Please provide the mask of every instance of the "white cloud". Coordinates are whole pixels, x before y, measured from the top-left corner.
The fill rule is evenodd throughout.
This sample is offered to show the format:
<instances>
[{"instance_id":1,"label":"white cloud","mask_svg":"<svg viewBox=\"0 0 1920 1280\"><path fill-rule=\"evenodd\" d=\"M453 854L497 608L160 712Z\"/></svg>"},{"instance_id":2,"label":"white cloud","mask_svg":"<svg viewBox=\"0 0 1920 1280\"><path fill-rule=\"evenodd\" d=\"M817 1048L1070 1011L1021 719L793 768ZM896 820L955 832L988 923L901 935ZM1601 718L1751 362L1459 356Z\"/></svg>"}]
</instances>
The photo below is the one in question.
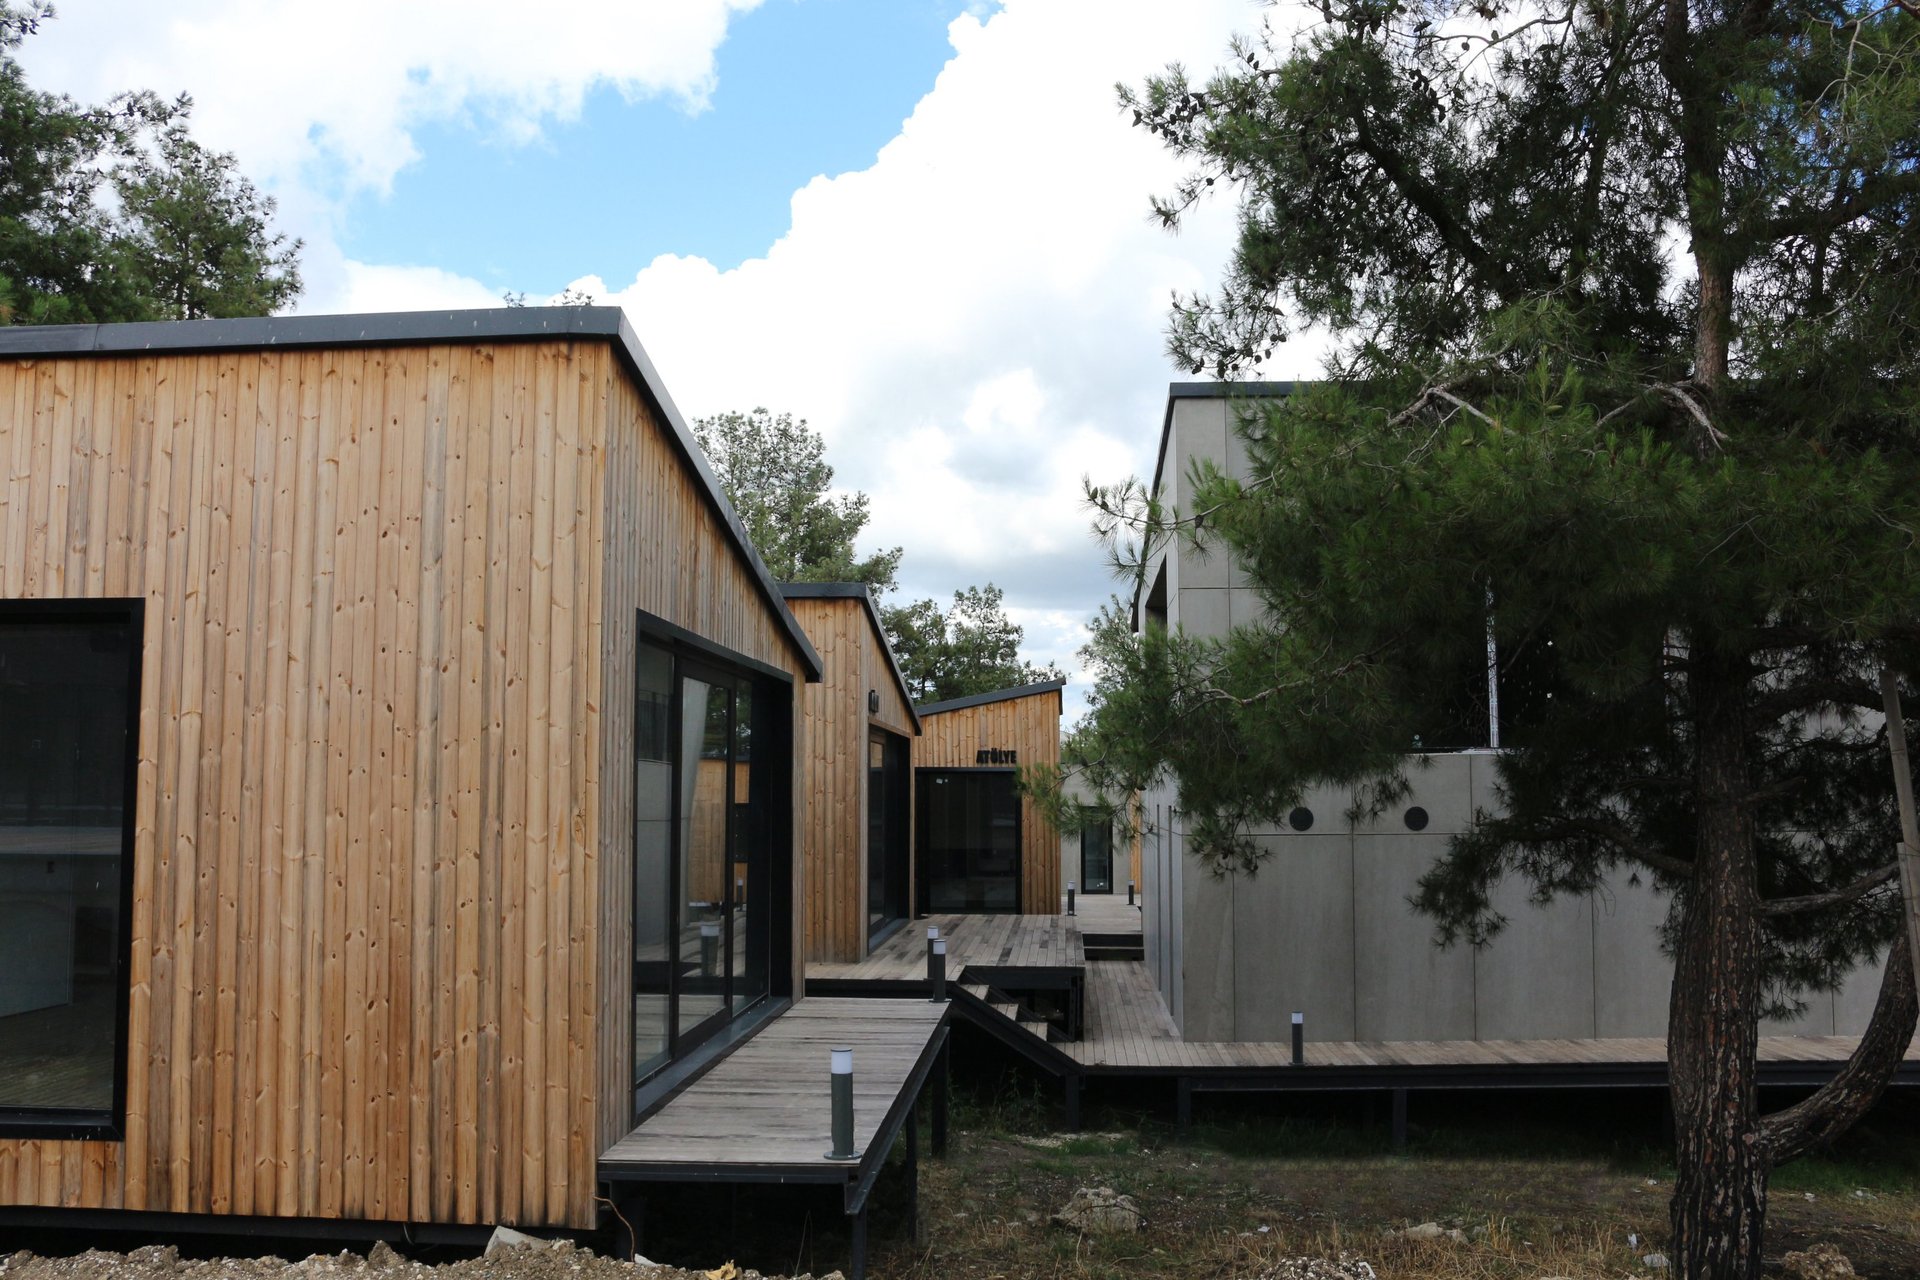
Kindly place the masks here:
<instances>
[{"instance_id":1,"label":"white cloud","mask_svg":"<svg viewBox=\"0 0 1920 1280\"><path fill-rule=\"evenodd\" d=\"M626 308L678 403L692 415L762 405L807 417L824 434L841 482L873 497L872 543L906 547L904 589L946 599L956 587L992 580L1003 587L1035 657L1074 669L1084 621L1113 590L1080 502L1082 475L1108 480L1151 469L1170 368L1161 347L1169 295L1216 281L1232 240L1230 200L1194 212L1177 238L1149 220L1147 198L1172 186L1179 165L1117 107L1115 83L1136 83L1173 61L1204 70L1225 58L1229 36L1274 14L1249 0L1008 0L974 6L948 28L954 52L935 83L868 169L815 179L792 195L790 230L763 255L724 272L698 257L659 256L615 288L591 278L573 283ZM697 111L712 88L728 18L760 0L584 1L547 13L492 0L333 4L321 14L302 0L181 0L167 4L73 4L24 50L34 82L95 101L126 84L193 91L198 133L281 198L284 223L307 240L305 311L492 305L495 289L432 267L350 262L335 248L334 223L352 192L385 190L417 153L417 131L436 120L476 121L511 142L576 113L589 89L608 84L631 96L665 95ZM1313 373L1313 344L1294 342L1273 377ZM536 296L566 282L515 281Z\"/></svg>"},{"instance_id":2,"label":"white cloud","mask_svg":"<svg viewBox=\"0 0 1920 1280\"><path fill-rule=\"evenodd\" d=\"M903 587L944 598L956 587L991 579L1004 588L1036 656L1074 669L1084 621L1114 589L1080 500L1082 475L1111 480L1150 469L1171 369L1161 348L1170 292L1216 281L1232 240L1232 203L1199 209L1176 238L1148 219L1147 196L1172 186L1179 165L1117 108L1115 82L1137 83L1173 60L1204 69L1224 58L1229 36L1262 16L1243 0L1011 0L993 17L961 16L949 29L955 53L930 92L868 170L815 180L793 196L791 230L761 258L724 273L699 260L663 256L610 296L598 280L587 287L625 307L681 405L694 414L764 404L808 417L826 436L839 481L873 496L873 542L906 547ZM1295 343L1277 377L1315 370L1313 344Z\"/></svg>"},{"instance_id":3,"label":"white cloud","mask_svg":"<svg viewBox=\"0 0 1920 1280\"><path fill-rule=\"evenodd\" d=\"M340 0L318 7L309 0L168 0L164 3L66 5L25 50L36 78L94 101L132 85L167 94L188 88L196 99L196 133L214 145L237 152L249 174L282 190L316 180L327 190L385 189L399 170L417 156L411 131L427 121L479 117L511 140L535 137L544 121L576 116L588 89L607 84L630 96L669 95L698 110L714 83L714 57L732 13L754 8L760 0L687 0L638 4L623 0L573 0L562 8L543 10L507 0Z\"/></svg>"}]
</instances>

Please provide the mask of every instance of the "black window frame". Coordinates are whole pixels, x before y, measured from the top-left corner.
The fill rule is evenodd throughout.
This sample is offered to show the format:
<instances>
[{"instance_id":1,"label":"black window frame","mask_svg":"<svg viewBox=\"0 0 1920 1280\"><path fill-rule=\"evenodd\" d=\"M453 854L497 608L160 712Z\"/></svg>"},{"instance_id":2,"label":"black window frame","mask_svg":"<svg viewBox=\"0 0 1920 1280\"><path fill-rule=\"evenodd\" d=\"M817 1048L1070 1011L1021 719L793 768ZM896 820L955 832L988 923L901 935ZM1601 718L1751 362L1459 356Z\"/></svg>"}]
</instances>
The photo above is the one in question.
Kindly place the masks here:
<instances>
[{"instance_id":1,"label":"black window frame","mask_svg":"<svg viewBox=\"0 0 1920 1280\"><path fill-rule=\"evenodd\" d=\"M1018 769L1014 767L924 766L913 770L915 843L914 848L915 911L922 917L933 913L931 902L932 878L926 862L932 855L931 806L924 792L938 774L978 777L1002 774L1013 786L1013 846L1014 864L1011 874L1015 896L1013 908L1006 911L968 912L964 914L1020 915L1028 911L1025 889L1024 805L1018 790Z\"/></svg>"},{"instance_id":2,"label":"black window frame","mask_svg":"<svg viewBox=\"0 0 1920 1280\"><path fill-rule=\"evenodd\" d=\"M0 599L0 626L23 623L48 625L99 624L117 620L129 633L125 748L123 758L123 797L119 903L116 946L117 989L115 993L113 1076L113 1102L105 1114L92 1110L0 1106L0 1138L124 1142L126 1133L135 867L135 834L140 798L138 788L141 700L145 642L145 599L134 597L118 598Z\"/></svg>"},{"instance_id":3,"label":"black window frame","mask_svg":"<svg viewBox=\"0 0 1920 1280\"><path fill-rule=\"evenodd\" d=\"M668 907L677 923L683 890L680 865L682 833L677 812L679 753L683 728L680 688L683 677L747 686L756 705L755 718L770 733L761 748L780 758L777 766L767 771L769 816L765 837L769 851L768 989L745 1007L705 1021L693 1037L682 1037L679 1028L679 990L676 982L669 990L667 1057L646 1073L628 1082L633 1105L631 1123L636 1123L733 1045L790 1005L794 995L793 930L794 741L792 721L796 680L792 673L732 650L644 610L636 610L635 661L643 645L661 649L672 658L671 694L668 700L669 739L674 757L676 807L668 853ZM629 1046L634 1035L633 962L628 957L623 1016ZM638 888L630 866L627 891L630 912L639 913ZM642 692L635 680L633 732L638 733ZM637 822L637 779L630 775L625 784L635 789Z\"/></svg>"}]
</instances>

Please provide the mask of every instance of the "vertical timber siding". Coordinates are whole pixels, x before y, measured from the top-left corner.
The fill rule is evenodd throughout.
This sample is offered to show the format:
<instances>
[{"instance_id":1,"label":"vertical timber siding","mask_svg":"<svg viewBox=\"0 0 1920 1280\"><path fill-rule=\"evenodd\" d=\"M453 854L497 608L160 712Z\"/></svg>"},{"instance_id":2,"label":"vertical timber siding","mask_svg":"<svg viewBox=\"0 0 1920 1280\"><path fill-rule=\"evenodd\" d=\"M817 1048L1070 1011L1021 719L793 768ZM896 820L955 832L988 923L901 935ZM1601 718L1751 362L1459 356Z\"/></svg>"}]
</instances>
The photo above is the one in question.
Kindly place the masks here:
<instances>
[{"instance_id":1,"label":"vertical timber siding","mask_svg":"<svg viewBox=\"0 0 1920 1280\"><path fill-rule=\"evenodd\" d=\"M600 1101L595 1156L627 1134L631 1126L632 1045L630 1036L632 888L634 689L637 611L644 610L731 651L789 672L795 679L793 775L793 978L796 995L804 983L804 865L799 853L800 760L799 691L805 670L781 619L681 457L655 405L617 368L602 373L606 406L606 466L600 547L604 585L597 679L601 725L599 776L608 781L599 790L599 974L607 1015L600 1020L598 1078L592 1085Z\"/></svg>"},{"instance_id":2,"label":"vertical timber siding","mask_svg":"<svg viewBox=\"0 0 1920 1280\"><path fill-rule=\"evenodd\" d=\"M394 1220L585 1225L592 1221L600 983L600 675L609 389L621 381L606 341L540 341L0 361L0 596L146 598L139 743L125 1142L0 1140L0 1204Z\"/></svg>"},{"instance_id":3,"label":"vertical timber siding","mask_svg":"<svg viewBox=\"0 0 1920 1280\"><path fill-rule=\"evenodd\" d=\"M1015 749L1021 768L1042 764L1057 766L1060 758L1059 723L1063 699L1058 689L944 712L923 713L923 736L913 743L913 768L975 768L978 749ZM1055 825L1045 819L1029 797L1020 797L1022 842L1021 911L1026 914L1058 914L1061 894L1061 836Z\"/></svg>"},{"instance_id":4,"label":"vertical timber siding","mask_svg":"<svg viewBox=\"0 0 1920 1280\"><path fill-rule=\"evenodd\" d=\"M804 791L800 807L808 890L804 908L809 960L857 963L867 952L867 801L869 728L876 726L911 739L914 735L912 712L863 600L851 597L802 597L788 600L789 607L819 654L824 668L821 682L805 689L799 751L804 760ZM868 712L868 690L880 693L881 709L877 715Z\"/></svg>"}]
</instances>

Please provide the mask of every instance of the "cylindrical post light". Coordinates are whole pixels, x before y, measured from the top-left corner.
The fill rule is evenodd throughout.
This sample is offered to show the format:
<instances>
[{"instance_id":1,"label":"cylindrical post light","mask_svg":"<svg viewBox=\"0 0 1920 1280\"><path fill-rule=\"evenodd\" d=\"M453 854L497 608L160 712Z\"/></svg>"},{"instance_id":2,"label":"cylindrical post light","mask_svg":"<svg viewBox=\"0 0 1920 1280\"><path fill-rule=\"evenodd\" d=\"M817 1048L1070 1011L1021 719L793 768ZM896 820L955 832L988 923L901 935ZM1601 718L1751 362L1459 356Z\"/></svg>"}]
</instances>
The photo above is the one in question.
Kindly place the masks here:
<instances>
[{"instance_id":1,"label":"cylindrical post light","mask_svg":"<svg viewBox=\"0 0 1920 1280\"><path fill-rule=\"evenodd\" d=\"M703 976L712 976L715 971L720 935L720 924L716 920L701 923L700 929L701 969Z\"/></svg>"},{"instance_id":2,"label":"cylindrical post light","mask_svg":"<svg viewBox=\"0 0 1920 1280\"><path fill-rule=\"evenodd\" d=\"M1067 888L1066 903L1066 915L1071 916L1075 915L1075 898L1077 885L1075 881L1069 881Z\"/></svg>"},{"instance_id":3,"label":"cylindrical post light","mask_svg":"<svg viewBox=\"0 0 1920 1280\"><path fill-rule=\"evenodd\" d=\"M1128 896L1127 905L1130 907L1135 906L1135 900L1136 886L1134 881L1129 880L1128 885Z\"/></svg>"},{"instance_id":4,"label":"cylindrical post light","mask_svg":"<svg viewBox=\"0 0 1920 1280\"><path fill-rule=\"evenodd\" d=\"M832 1150L826 1154L828 1159L849 1161L858 1157L854 1146L853 1073L853 1051L850 1047L830 1049L831 1121Z\"/></svg>"},{"instance_id":5,"label":"cylindrical post light","mask_svg":"<svg viewBox=\"0 0 1920 1280\"><path fill-rule=\"evenodd\" d=\"M939 938L931 941L930 945L928 969L932 1003L943 1003L947 1002L946 985L946 971L947 939Z\"/></svg>"},{"instance_id":6,"label":"cylindrical post light","mask_svg":"<svg viewBox=\"0 0 1920 1280\"><path fill-rule=\"evenodd\" d=\"M1302 1011L1293 1011L1291 1018L1292 1064L1296 1066L1304 1065L1304 1016Z\"/></svg>"}]
</instances>

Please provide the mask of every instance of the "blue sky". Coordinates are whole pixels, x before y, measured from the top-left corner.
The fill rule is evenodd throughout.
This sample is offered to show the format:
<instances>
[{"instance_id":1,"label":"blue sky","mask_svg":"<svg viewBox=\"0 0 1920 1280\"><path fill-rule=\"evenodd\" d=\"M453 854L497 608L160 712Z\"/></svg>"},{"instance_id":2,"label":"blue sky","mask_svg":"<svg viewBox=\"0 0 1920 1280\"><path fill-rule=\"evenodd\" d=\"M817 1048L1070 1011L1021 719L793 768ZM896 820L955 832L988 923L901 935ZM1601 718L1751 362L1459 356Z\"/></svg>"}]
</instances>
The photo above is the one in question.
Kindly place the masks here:
<instances>
[{"instance_id":1,"label":"blue sky","mask_svg":"<svg viewBox=\"0 0 1920 1280\"><path fill-rule=\"evenodd\" d=\"M733 20L716 55L717 85L702 108L659 97L632 99L609 85L590 90L579 118L546 126L539 141L523 146L501 136L482 111L432 124L414 134L422 158L396 176L391 192L359 191L342 209L341 248L374 262L402 255L411 262L472 275L503 289L529 289L528 281L567 281L588 273L615 279L660 253L696 255L724 269L764 253L787 229L791 194L816 176L866 168L926 93L951 55L947 24L972 6L953 0L769 0Z\"/></svg>"},{"instance_id":2,"label":"blue sky","mask_svg":"<svg viewBox=\"0 0 1920 1280\"><path fill-rule=\"evenodd\" d=\"M133 86L194 96L196 136L225 151L279 203L279 227L302 239L305 313L495 306L506 291L539 303L571 286L625 310L679 406L691 416L764 405L805 418L823 435L839 483L870 495L866 548L903 547L902 594L946 599L966 585L1000 584L1033 658L1075 668L1085 623L1113 590L1081 500L1082 482L1151 472L1168 381L1179 377L1162 352L1169 297L1217 281L1233 236L1229 200L1200 209L1171 237L1150 218L1148 200L1176 182L1180 165L1120 111L1114 91L1177 61L1200 72L1226 58L1231 35L1292 12L1249 0L577 0L528 9L523 0L166 0L73 0L20 53L34 82L94 102ZM1293 342L1269 377L1311 376L1312 344Z\"/></svg>"}]
</instances>

